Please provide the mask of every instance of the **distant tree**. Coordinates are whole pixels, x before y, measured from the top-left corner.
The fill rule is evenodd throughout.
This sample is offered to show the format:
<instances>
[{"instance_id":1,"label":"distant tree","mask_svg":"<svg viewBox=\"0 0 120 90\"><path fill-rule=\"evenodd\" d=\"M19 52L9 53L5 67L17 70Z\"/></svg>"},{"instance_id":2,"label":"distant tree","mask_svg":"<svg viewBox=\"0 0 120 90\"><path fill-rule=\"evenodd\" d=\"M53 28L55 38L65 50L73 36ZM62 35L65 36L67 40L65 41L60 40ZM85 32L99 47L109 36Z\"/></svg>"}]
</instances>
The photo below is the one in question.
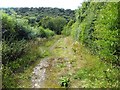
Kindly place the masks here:
<instances>
[{"instance_id":1,"label":"distant tree","mask_svg":"<svg viewBox=\"0 0 120 90\"><path fill-rule=\"evenodd\" d=\"M48 16L44 18L40 21L39 25L40 24L42 27L47 28L48 28L53 31L57 34L61 34L61 32L63 28L66 24L66 19L61 17L55 17L57 18L48 17Z\"/></svg>"}]
</instances>

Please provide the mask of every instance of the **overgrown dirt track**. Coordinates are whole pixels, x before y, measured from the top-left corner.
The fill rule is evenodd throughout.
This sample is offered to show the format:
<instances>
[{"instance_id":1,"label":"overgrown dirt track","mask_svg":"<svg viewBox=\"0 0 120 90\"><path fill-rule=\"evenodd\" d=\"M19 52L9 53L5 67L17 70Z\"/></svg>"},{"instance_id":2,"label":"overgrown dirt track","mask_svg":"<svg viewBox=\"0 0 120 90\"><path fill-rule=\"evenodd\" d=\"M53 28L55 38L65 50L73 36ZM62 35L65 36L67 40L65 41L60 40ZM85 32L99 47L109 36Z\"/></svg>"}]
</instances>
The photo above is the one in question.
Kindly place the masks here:
<instances>
[{"instance_id":1,"label":"overgrown dirt track","mask_svg":"<svg viewBox=\"0 0 120 90\"><path fill-rule=\"evenodd\" d=\"M27 69L22 73L15 76L20 77L19 82L19 87L26 88L60 88L64 87L77 88L97 88L106 87L104 88L111 87L118 87L119 83L117 80L117 77L119 77L119 70L115 68L111 65L106 65L106 63L101 61L100 60L96 55L94 55L84 46L76 41L75 41L69 36L70 37L65 37L61 35L57 35L49 39L40 39L40 42L38 39L38 45L40 52L41 57L40 57ZM112 81L110 82L109 80L113 80L113 83Z\"/></svg>"},{"instance_id":2,"label":"overgrown dirt track","mask_svg":"<svg viewBox=\"0 0 120 90\"><path fill-rule=\"evenodd\" d=\"M65 77L69 78L70 82L69 87L77 87L80 85L76 85L81 83L79 81L71 80L74 79L70 76L74 75L75 71L79 69L79 68L86 62L82 60L85 58L83 58L81 53L81 56L79 52L79 54L77 54L77 50L73 47L76 45L79 45L73 41L70 37L65 37L61 38L54 43L49 49L49 50L51 54L51 56L43 58L37 66L33 69L32 76L32 87L35 88L57 88L61 87L60 78ZM77 49L79 49L79 50L80 52L80 49L80 48L78 48Z\"/></svg>"}]
</instances>

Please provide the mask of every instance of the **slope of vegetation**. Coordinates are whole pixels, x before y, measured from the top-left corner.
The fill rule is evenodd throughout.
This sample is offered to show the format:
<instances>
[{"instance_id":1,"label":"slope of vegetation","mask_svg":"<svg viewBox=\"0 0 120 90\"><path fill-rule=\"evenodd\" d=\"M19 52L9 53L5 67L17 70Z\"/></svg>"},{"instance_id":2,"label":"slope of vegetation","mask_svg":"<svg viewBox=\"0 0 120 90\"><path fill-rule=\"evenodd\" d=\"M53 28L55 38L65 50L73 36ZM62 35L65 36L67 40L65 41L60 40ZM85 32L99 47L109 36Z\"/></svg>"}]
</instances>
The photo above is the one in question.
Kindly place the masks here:
<instances>
[{"instance_id":1,"label":"slope of vegetation","mask_svg":"<svg viewBox=\"0 0 120 90\"><path fill-rule=\"evenodd\" d=\"M3 87L15 87L16 85L16 80L14 80L14 73L16 73L18 71L24 70L24 68L28 67L32 62L36 61L36 59L43 56L39 50L38 52L38 46L37 42L35 38L39 37L43 38L45 37L47 38L54 35L55 33L52 31L48 29L45 29L41 27L32 27L29 25L27 20L23 19L17 19L16 17L7 15L6 13L2 12L1 11L2 15L2 55L3 73Z\"/></svg>"},{"instance_id":2,"label":"slope of vegetation","mask_svg":"<svg viewBox=\"0 0 120 90\"><path fill-rule=\"evenodd\" d=\"M84 82L85 87L119 87L119 74L120 56L120 33L120 26L119 28L120 21L119 17L120 3L118 2L92 2L92 0L89 2L84 2L80 8L76 10L76 22L71 25L73 26L68 27L68 25L66 26L62 32L66 35L71 35L74 39L78 41L92 52L90 53L99 57L99 62L94 62L95 65L87 66L83 68L78 71L75 78L79 80L83 80ZM88 63L92 61L92 59L89 60ZM104 62L104 64L101 64L101 62Z\"/></svg>"},{"instance_id":3,"label":"slope of vegetation","mask_svg":"<svg viewBox=\"0 0 120 90\"><path fill-rule=\"evenodd\" d=\"M89 47L93 52L94 53L98 54L101 59L101 60L118 65L120 64L119 58L120 52L119 48L120 43L119 31L119 15L118 13L119 3L115 2L109 2L107 3L103 2L99 3L101 2L96 3L92 2L87 2L83 3L81 8L79 8L76 12L76 22L72 25L72 29L71 34L75 39L80 41L81 43L85 44L85 46Z\"/></svg>"}]
</instances>

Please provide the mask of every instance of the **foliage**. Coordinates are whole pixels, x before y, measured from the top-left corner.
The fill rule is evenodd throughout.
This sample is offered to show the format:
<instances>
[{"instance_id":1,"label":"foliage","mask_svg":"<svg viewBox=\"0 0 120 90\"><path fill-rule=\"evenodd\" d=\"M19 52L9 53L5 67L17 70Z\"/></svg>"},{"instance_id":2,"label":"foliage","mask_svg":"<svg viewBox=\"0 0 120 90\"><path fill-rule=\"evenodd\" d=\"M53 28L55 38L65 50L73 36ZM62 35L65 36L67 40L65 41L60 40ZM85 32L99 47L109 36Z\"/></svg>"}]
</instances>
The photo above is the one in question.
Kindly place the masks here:
<instances>
[{"instance_id":1,"label":"foliage","mask_svg":"<svg viewBox=\"0 0 120 90\"><path fill-rule=\"evenodd\" d=\"M117 2L96 2L96 3L91 1L89 2L84 2L81 7L77 10L76 11L76 21L71 27L71 34L75 39L80 41L80 42L84 44L91 49L91 50L94 54L96 53L101 59L102 60L107 61L107 62L119 65L120 64L119 53L120 52L119 49L119 31L118 18L119 16L118 12L118 8L119 6Z\"/></svg>"},{"instance_id":2,"label":"foliage","mask_svg":"<svg viewBox=\"0 0 120 90\"><path fill-rule=\"evenodd\" d=\"M37 49L39 49L38 45L39 46L37 43L37 41L32 41L32 40L23 44L19 42L19 43L17 42L13 44L16 45L20 45L18 46L14 46L17 48L11 49L14 51L12 52L3 52L3 57L4 55L3 60L2 58L3 66L3 70L2 68L3 72L2 70L3 74L2 72L3 81L2 86L3 84L3 88L13 88L18 87L18 83L17 84L16 81L18 82L18 81L19 79L14 77L16 73L20 73L25 71L24 70L30 66L32 64L40 57L42 57L42 53ZM16 49L21 49L20 43L21 44L25 47L24 53L21 54L23 55L20 55L14 54L14 52ZM8 50L7 47L5 50L8 51L10 49L11 50L10 46ZM17 50L17 53L21 53L19 52L21 51ZM7 56L6 54L10 54L10 56ZM15 55L14 56L14 57L11 56ZM4 49L2 50L4 51ZM6 56L4 56L5 54Z\"/></svg>"},{"instance_id":3,"label":"foliage","mask_svg":"<svg viewBox=\"0 0 120 90\"><path fill-rule=\"evenodd\" d=\"M11 71L9 67L3 66L2 67L2 73L3 71L2 76L2 87L5 88L13 88L17 86L16 82L14 81L16 81L14 77L13 79L14 75L15 74Z\"/></svg>"},{"instance_id":4,"label":"foliage","mask_svg":"<svg viewBox=\"0 0 120 90\"><path fill-rule=\"evenodd\" d=\"M85 47L89 47L90 51L91 49L92 54L97 54L97 55L100 59L103 62L97 63L95 63L96 65L87 68L85 67L82 68L75 74L74 79L76 79L81 80L83 85L82 87L95 87L102 88L100 87L108 88L119 87L119 76L120 54L120 34L119 36L120 30L120 6L118 2L92 2L92 0L88 1L90 2L83 2L82 6L75 11L76 13L76 20L74 20L74 11L55 8L54 9L50 8L17 8L7 9L3 8L2 14L2 63L3 69L2 67L3 75L2 73L3 79L3 88L14 88L18 86L16 82L18 82L18 79L14 77L16 73L22 72L34 62L39 58L42 58L51 54L46 50L40 50L39 46L41 45L42 41L36 41L36 38L43 38L42 40L49 38L54 35L57 34L71 35L74 39L81 42ZM70 81L68 77L61 77L60 82L61 86L65 87L69 87ZM75 42L74 46L73 50L75 54L77 54L82 51L75 47L78 47L78 42ZM64 67L64 64L62 64L61 67ZM51 44L50 42L48 46Z\"/></svg>"},{"instance_id":5,"label":"foliage","mask_svg":"<svg viewBox=\"0 0 120 90\"><path fill-rule=\"evenodd\" d=\"M6 39L10 40L8 39L11 38L12 35L15 39L30 39L31 38L30 33L32 32L30 26L28 24L27 20L23 19L17 19L14 17L10 16L5 13L2 13L2 36L4 40L8 40Z\"/></svg>"},{"instance_id":6,"label":"foliage","mask_svg":"<svg viewBox=\"0 0 120 90\"><path fill-rule=\"evenodd\" d=\"M38 22L43 18L47 16L54 17L58 17L59 16L65 18L68 22L70 19L74 19L75 13L74 15L74 10L66 9L67 10L60 8L62 9L58 8L52 8L48 7L44 8L45 7L40 7L38 8L10 8L10 10L8 9L3 8L6 12L10 12L11 9L12 9L19 15L26 16L30 17L30 21L32 16L33 17L37 17L33 19L32 20Z\"/></svg>"},{"instance_id":7,"label":"foliage","mask_svg":"<svg viewBox=\"0 0 120 90\"><path fill-rule=\"evenodd\" d=\"M77 75L74 75L74 79L76 79L81 80L82 86L80 87L85 88L118 88L120 83L119 82L119 69L115 69L112 65L106 65L103 63L98 63L97 66L87 67L88 68L84 67L82 68L75 74Z\"/></svg>"},{"instance_id":8,"label":"foliage","mask_svg":"<svg viewBox=\"0 0 120 90\"><path fill-rule=\"evenodd\" d=\"M109 3L109 5L108 3L104 9L101 9L100 14L99 14L97 19L95 23L95 28L94 28L95 30L93 34L94 38L95 38L94 43L97 45L98 53L99 54L101 58L113 63L119 64L120 61L118 59L118 54L117 56L116 51L118 47L119 42L118 33L117 23L118 13L116 13L118 10L117 3Z\"/></svg>"},{"instance_id":9,"label":"foliage","mask_svg":"<svg viewBox=\"0 0 120 90\"><path fill-rule=\"evenodd\" d=\"M2 69L3 75L2 73L3 80L3 84L2 82L3 88L13 88L18 87L17 83L15 82L18 82L18 79L14 77L16 73L18 73L22 72L34 62L39 58L41 58L43 57L41 52L38 47L39 45L35 38L39 37L40 38L48 38L54 35L55 33L52 31L48 29L45 29L41 27L33 27L29 24L27 19L21 18L21 19L16 17L16 15L9 15L4 12L2 12L2 63L3 67ZM45 51L44 56L50 54L46 52Z\"/></svg>"},{"instance_id":10,"label":"foliage","mask_svg":"<svg viewBox=\"0 0 120 90\"><path fill-rule=\"evenodd\" d=\"M119 88L120 81L119 76L119 66L110 64L111 63L101 61L99 57L96 55L92 54L90 50L78 42L76 41L73 45L72 49L73 49L74 52L80 56L82 56L82 58L84 58L84 63L82 63L83 60L81 60L77 59L81 62L78 64L80 67L77 71L73 74L74 80L72 81L77 80L80 82L79 87L82 88Z\"/></svg>"},{"instance_id":11,"label":"foliage","mask_svg":"<svg viewBox=\"0 0 120 90\"><path fill-rule=\"evenodd\" d=\"M51 30L47 28L48 29L44 29L44 28L40 26L41 27L38 27L34 29L35 33L34 33L36 37L39 37L46 38L44 37L48 38L54 35L55 35L54 31L51 31Z\"/></svg>"},{"instance_id":12,"label":"foliage","mask_svg":"<svg viewBox=\"0 0 120 90\"><path fill-rule=\"evenodd\" d=\"M49 29L45 29L44 31L46 35L47 38L55 35L54 31L52 31Z\"/></svg>"},{"instance_id":13,"label":"foliage","mask_svg":"<svg viewBox=\"0 0 120 90\"><path fill-rule=\"evenodd\" d=\"M3 58L2 63L4 64L8 63L8 62L16 60L17 58L23 55L26 51L27 46L26 46L25 42L26 43L23 39L22 41L15 41L11 43L9 42L3 41L2 44L2 60Z\"/></svg>"},{"instance_id":14,"label":"foliage","mask_svg":"<svg viewBox=\"0 0 120 90\"><path fill-rule=\"evenodd\" d=\"M67 77L61 77L60 80L61 87L68 87L70 82L69 78Z\"/></svg>"},{"instance_id":15,"label":"foliage","mask_svg":"<svg viewBox=\"0 0 120 90\"><path fill-rule=\"evenodd\" d=\"M39 32L39 28L38 30L39 27L31 27L28 23L28 20L26 19L21 18L23 19L16 18L18 19L15 18L17 17L9 16L8 14L4 13L2 13L2 36L4 40L9 40L9 38L14 37L13 40L15 39L19 40L24 39L30 39L34 38L38 36L49 37L50 35L51 35L51 36L55 33L47 29L48 32L46 33L43 33L46 31L44 30L46 29L40 27L41 28ZM47 36L48 34L49 35L49 36ZM47 35L45 35L46 34L47 34Z\"/></svg>"},{"instance_id":16,"label":"foliage","mask_svg":"<svg viewBox=\"0 0 120 90\"><path fill-rule=\"evenodd\" d=\"M39 23L43 28L48 28L53 31L57 34L61 34L61 30L62 32L64 25L65 27L66 22L65 18L59 17L54 18L50 17L46 17L42 19L41 19Z\"/></svg>"},{"instance_id":17,"label":"foliage","mask_svg":"<svg viewBox=\"0 0 120 90\"><path fill-rule=\"evenodd\" d=\"M71 20L67 23L66 27L65 25L62 31L62 34L66 35L66 36L70 35L71 29L71 27L74 22L75 21Z\"/></svg>"},{"instance_id":18,"label":"foliage","mask_svg":"<svg viewBox=\"0 0 120 90\"><path fill-rule=\"evenodd\" d=\"M72 37L76 40L79 40L79 36L80 32L79 28L79 24L80 23L76 22L71 26L71 33L70 33Z\"/></svg>"}]
</instances>

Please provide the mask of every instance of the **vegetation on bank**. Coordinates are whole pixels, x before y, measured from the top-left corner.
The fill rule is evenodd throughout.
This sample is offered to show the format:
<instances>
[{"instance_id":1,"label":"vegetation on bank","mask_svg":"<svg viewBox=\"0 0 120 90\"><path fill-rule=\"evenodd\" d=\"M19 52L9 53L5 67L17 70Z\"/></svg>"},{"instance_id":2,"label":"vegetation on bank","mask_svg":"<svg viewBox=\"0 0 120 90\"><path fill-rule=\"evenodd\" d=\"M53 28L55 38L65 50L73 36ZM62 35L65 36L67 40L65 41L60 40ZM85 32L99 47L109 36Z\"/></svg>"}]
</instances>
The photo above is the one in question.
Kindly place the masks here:
<instances>
[{"instance_id":1,"label":"vegetation on bank","mask_svg":"<svg viewBox=\"0 0 120 90\"><path fill-rule=\"evenodd\" d=\"M119 17L120 17L119 15L120 3L118 2L95 2L97 3L90 1L92 2L84 2L80 8L76 10L76 22L69 27L65 26L67 27L63 30L63 32L65 35L67 31L68 32L67 34L73 36L74 39L79 41L87 47L89 47L93 53L93 54L97 54L102 61L107 61L105 62L111 63L118 66L120 65L120 45L119 33L120 29L119 26L120 22ZM68 30L70 31L69 33Z\"/></svg>"},{"instance_id":2,"label":"vegetation on bank","mask_svg":"<svg viewBox=\"0 0 120 90\"><path fill-rule=\"evenodd\" d=\"M3 12L2 13L2 58L3 70L2 68L3 74L2 73L3 81L3 87L16 87L16 80L14 80L14 74L19 71L24 71L24 67L25 68L32 64L32 62L36 61L38 58L43 57L43 56L39 50L37 49L39 49L38 45L39 46L35 38L39 37L44 38L48 38L54 35L55 33L52 31L48 29L45 29L41 27L32 27L28 24L27 20L23 19L17 19L17 18L13 16L9 16L9 15Z\"/></svg>"},{"instance_id":3,"label":"vegetation on bank","mask_svg":"<svg viewBox=\"0 0 120 90\"><path fill-rule=\"evenodd\" d=\"M2 9L0 12L0 13L2 16L2 65L3 69L2 70L3 74L2 75L3 79L2 86L3 84L3 88L9 88L18 87L18 84L14 82L18 81L18 79L16 78L11 78L14 77L18 73L24 72L30 65L40 58L42 58L48 55L49 55L49 53L41 51L39 49L40 42L43 43L42 41L38 41L37 38L43 38L43 40L46 39L50 38L56 34L60 34L64 25L67 23L67 20L61 17L57 18L48 17L48 22L46 21L47 17L46 17L42 19L38 22L35 23L37 24L32 23L29 19L24 16L22 16L17 13L12 9L6 10ZM52 25L52 27L50 27L51 23ZM8 11L10 12L7 12ZM49 24L50 22L50 25ZM62 25L59 25L60 24Z\"/></svg>"},{"instance_id":4,"label":"vegetation on bank","mask_svg":"<svg viewBox=\"0 0 120 90\"><path fill-rule=\"evenodd\" d=\"M90 88L97 87L108 87L112 88L115 87L119 87L119 78L120 52L120 26L119 28L120 20L120 3L118 2L92 2L92 0L89 2L83 2L81 7L80 8L76 10L76 21L70 27L68 23L67 25L62 32L65 35L71 35L75 40L79 42L91 51L91 54L98 56L99 60L95 65L95 63L97 60L94 61L95 66L94 64L90 66L92 67L86 66L85 67L80 69L75 76L75 79L81 80L82 81L83 79L83 86L80 87L92 87ZM92 58L91 58L87 61L88 63L92 61Z\"/></svg>"}]
</instances>

